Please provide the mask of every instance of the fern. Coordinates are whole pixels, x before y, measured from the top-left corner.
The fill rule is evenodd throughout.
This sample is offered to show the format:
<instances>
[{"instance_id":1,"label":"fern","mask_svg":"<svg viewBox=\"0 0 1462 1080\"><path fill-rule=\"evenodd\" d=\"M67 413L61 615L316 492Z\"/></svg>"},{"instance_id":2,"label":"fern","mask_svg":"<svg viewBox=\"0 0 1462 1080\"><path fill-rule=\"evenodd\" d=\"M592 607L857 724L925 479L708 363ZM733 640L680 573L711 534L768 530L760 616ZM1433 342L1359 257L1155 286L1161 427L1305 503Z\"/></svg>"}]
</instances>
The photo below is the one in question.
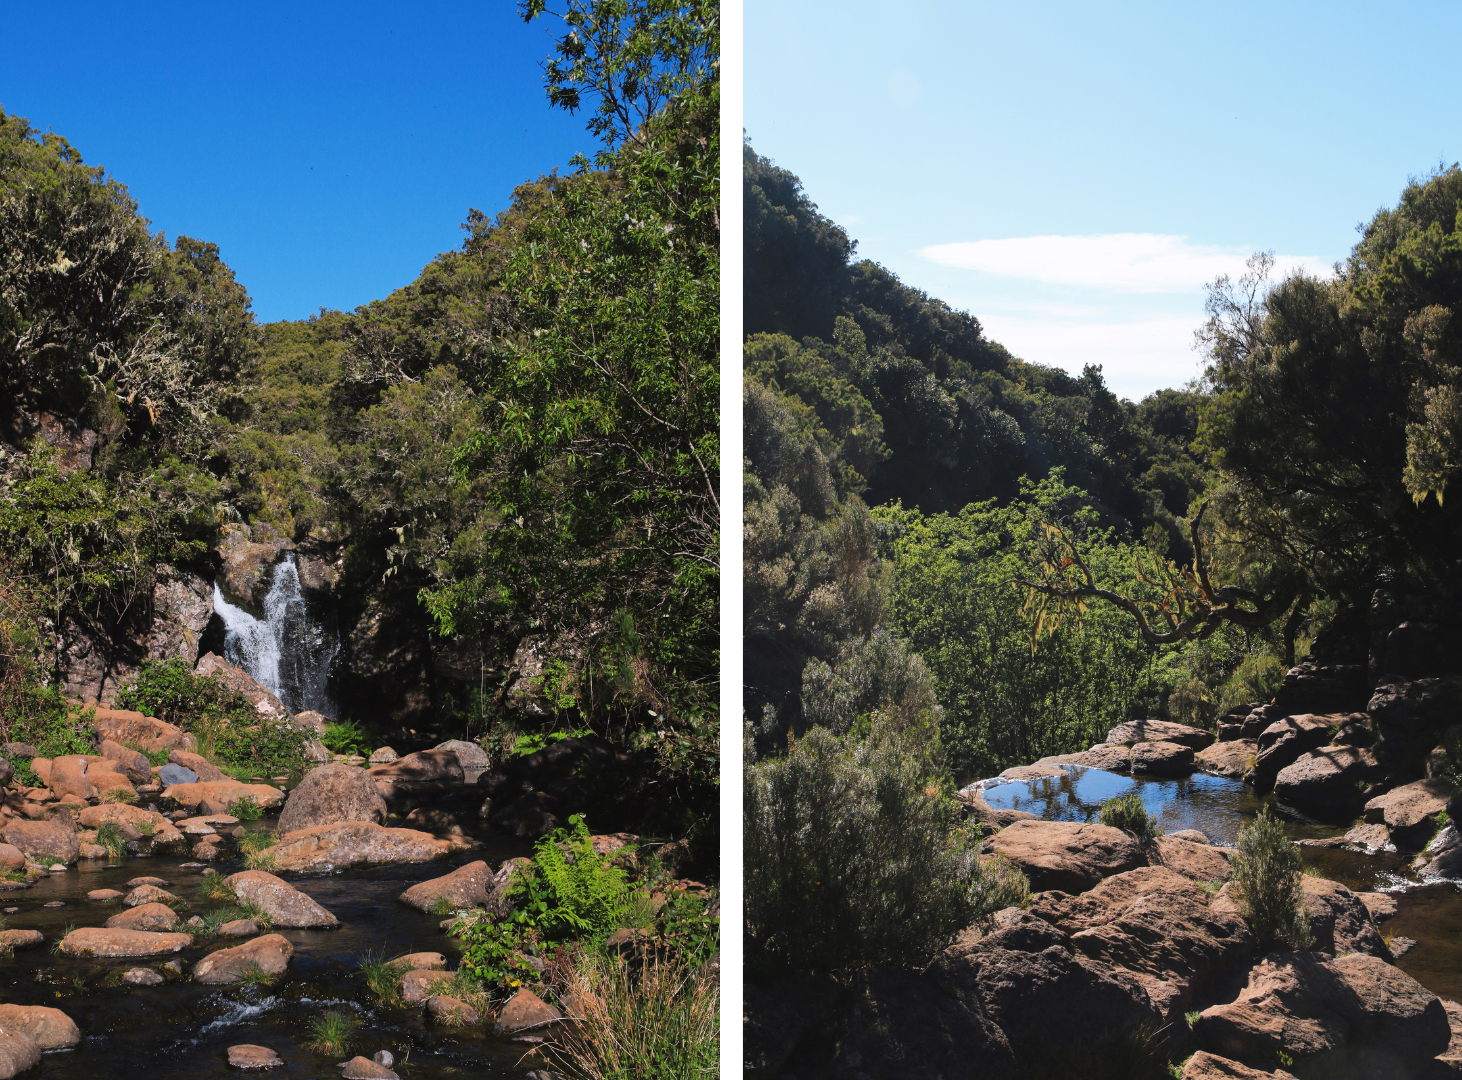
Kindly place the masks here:
<instances>
[{"instance_id":1,"label":"fern","mask_svg":"<svg viewBox=\"0 0 1462 1080\"><path fill-rule=\"evenodd\" d=\"M621 868L607 864L594 852L591 837L581 814L569 817L570 830L561 829L537 841L534 856L537 872L547 890L550 906L544 921L548 936L555 936L560 927L574 937L595 936L615 930L626 892L625 875Z\"/></svg>"}]
</instances>

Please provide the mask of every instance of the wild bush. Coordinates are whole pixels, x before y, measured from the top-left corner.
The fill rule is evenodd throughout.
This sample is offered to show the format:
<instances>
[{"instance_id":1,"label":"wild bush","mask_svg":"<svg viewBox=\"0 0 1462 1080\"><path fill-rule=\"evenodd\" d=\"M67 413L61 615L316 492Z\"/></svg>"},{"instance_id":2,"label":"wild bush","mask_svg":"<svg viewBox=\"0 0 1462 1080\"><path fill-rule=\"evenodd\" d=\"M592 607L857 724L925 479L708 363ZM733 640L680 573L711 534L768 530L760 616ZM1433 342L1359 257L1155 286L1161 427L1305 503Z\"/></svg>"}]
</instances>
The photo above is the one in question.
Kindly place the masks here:
<instances>
[{"instance_id":1,"label":"wild bush","mask_svg":"<svg viewBox=\"0 0 1462 1080\"><path fill-rule=\"evenodd\" d=\"M1148 839L1158 834L1158 823L1156 817L1148 813L1139 793L1134 792L1127 795L1114 797L1103 802L1098 809L1098 821L1103 824L1129 832L1139 839Z\"/></svg>"},{"instance_id":2,"label":"wild bush","mask_svg":"<svg viewBox=\"0 0 1462 1080\"><path fill-rule=\"evenodd\" d=\"M1293 948L1306 948L1311 940L1309 917L1303 894L1303 866L1299 850L1285 834L1281 823L1269 815L1267 806L1255 820L1239 829L1236 852L1232 860L1233 872L1232 881L1241 912L1255 936L1261 952L1281 943Z\"/></svg>"},{"instance_id":3,"label":"wild bush","mask_svg":"<svg viewBox=\"0 0 1462 1080\"><path fill-rule=\"evenodd\" d=\"M875 964L923 964L958 930L1028 898L1029 886L1022 873L999 860L981 863L979 829L960 826L955 801L930 779L920 735L900 731L887 717L877 717L866 738L835 736L820 727L795 740L783 756L745 765L743 781L745 913L749 962L756 966L808 972L844 971Z\"/></svg>"}]
</instances>

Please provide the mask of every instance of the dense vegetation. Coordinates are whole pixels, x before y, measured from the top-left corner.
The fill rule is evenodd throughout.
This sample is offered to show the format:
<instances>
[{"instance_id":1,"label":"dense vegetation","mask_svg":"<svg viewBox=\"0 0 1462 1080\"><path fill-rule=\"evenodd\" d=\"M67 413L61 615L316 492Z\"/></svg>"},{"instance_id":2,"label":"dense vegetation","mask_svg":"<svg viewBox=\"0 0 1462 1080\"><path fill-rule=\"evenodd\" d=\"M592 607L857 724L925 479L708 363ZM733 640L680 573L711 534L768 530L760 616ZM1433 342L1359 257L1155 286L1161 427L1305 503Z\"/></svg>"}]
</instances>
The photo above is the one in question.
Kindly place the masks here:
<instances>
[{"instance_id":1,"label":"dense vegetation","mask_svg":"<svg viewBox=\"0 0 1462 1080\"><path fill-rule=\"evenodd\" d=\"M59 137L6 114L0 121L0 389L9 449L0 465L0 548L28 616L13 637L44 680L81 632L125 638L144 624L159 567L206 568L220 523L266 523L293 540L345 546L340 599L347 619L372 606L392 612L401 633L477 658L502 681L519 639L535 634L549 657L547 730L595 728L658 759L666 793L704 807L713 792L715 759L717 543L718 27L711 5L570 3L544 81L553 105L585 112L598 151L521 187L495 218L472 209L461 249L437 256L410 285L355 311L262 326L214 244L154 234L124 187ZM517 736L501 684L440 678L426 666L433 709L455 736L469 717L510 747ZM28 433L46 412L72 431L97 433L90 468Z\"/></svg>"},{"instance_id":2,"label":"dense vegetation","mask_svg":"<svg viewBox=\"0 0 1462 1080\"><path fill-rule=\"evenodd\" d=\"M1243 278L1213 281L1198 341L1207 365L1201 381L1135 402L1117 400L1093 367L1078 377L1015 357L984 336L978 320L904 285L882 266L856 259L856 244L809 201L796 177L746 148L745 155L747 337L743 353L746 649L744 707L749 733L747 859L749 955L807 971L836 967L809 955L783 956L768 901L800 879L783 856L821 834L810 818L764 812L772 784L789 784L786 805L829 803L843 835L867 834L839 857L840 865L884 864L867 882L839 875L857 911L889 910L898 868L876 836L879 807L912 803L840 796L832 779L781 779L809 771L809 759L859 761L864 783L887 792L911 787L873 748L907 731L917 731L918 774L934 807L951 786L1044 756L1086 749L1120 720L1150 716L1208 726L1225 710L1269 697L1322 628L1356 624L1377 587L1415 590L1456 578L1457 512L1445 492L1462 463L1462 361L1452 315L1462 297L1462 168L1444 168L1409 184L1396 208L1378 212L1335 277L1269 280L1272 258L1256 255ZM925 962L931 941L865 952L859 962ZM1255 905L1273 889L1260 836L1254 836ZM1151 825L1115 805L1107 813L1139 833ZM908 923L949 908L935 896ZM909 829L909 848L924 851L924 829ZM1257 914L1281 938L1280 915Z\"/></svg>"}]
</instances>

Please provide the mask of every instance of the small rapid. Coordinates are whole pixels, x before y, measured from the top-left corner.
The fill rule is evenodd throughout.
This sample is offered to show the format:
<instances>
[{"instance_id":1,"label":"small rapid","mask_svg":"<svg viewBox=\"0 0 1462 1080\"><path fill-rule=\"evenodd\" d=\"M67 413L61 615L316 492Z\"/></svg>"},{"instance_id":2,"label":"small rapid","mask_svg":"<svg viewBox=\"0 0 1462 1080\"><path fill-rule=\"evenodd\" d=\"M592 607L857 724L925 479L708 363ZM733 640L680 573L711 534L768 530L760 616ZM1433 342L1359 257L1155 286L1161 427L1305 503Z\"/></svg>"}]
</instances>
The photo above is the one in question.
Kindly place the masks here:
<instances>
[{"instance_id":1,"label":"small rapid","mask_svg":"<svg viewBox=\"0 0 1462 1080\"><path fill-rule=\"evenodd\" d=\"M340 648L339 633L331 612L313 611L302 591L294 553L289 551L270 571L270 586L263 600L263 619L226 600L218 583L214 584L214 610L225 627L224 660L242 669L276 694L292 714L312 709L334 719L338 713L329 686L330 668Z\"/></svg>"}]
</instances>

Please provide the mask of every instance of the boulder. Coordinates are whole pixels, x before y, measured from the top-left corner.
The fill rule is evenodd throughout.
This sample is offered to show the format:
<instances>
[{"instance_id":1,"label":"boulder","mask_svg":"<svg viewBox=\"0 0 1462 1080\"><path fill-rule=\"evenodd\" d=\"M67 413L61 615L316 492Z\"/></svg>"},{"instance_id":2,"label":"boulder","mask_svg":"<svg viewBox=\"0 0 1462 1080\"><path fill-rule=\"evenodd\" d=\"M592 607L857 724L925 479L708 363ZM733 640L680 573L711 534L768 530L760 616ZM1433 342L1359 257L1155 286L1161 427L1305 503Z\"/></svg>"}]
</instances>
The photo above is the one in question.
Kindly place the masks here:
<instances>
[{"instance_id":1,"label":"boulder","mask_svg":"<svg viewBox=\"0 0 1462 1080\"><path fill-rule=\"evenodd\" d=\"M0 950L13 950L31 948L41 945L45 939L40 931L23 929L0 930Z\"/></svg>"},{"instance_id":2,"label":"boulder","mask_svg":"<svg viewBox=\"0 0 1462 1080\"><path fill-rule=\"evenodd\" d=\"M474 1008L453 997L445 995L433 995L426 1000L427 1012L440 1022L450 1025L479 1024L482 1020Z\"/></svg>"},{"instance_id":3,"label":"boulder","mask_svg":"<svg viewBox=\"0 0 1462 1080\"><path fill-rule=\"evenodd\" d=\"M436 989L439 985L452 982L454 976L448 971L431 969L407 971L401 978L401 996L403 1001L412 1005L420 1005L436 993Z\"/></svg>"},{"instance_id":4,"label":"boulder","mask_svg":"<svg viewBox=\"0 0 1462 1080\"><path fill-rule=\"evenodd\" d=\"M221 561L220 584L227 594L249 606L256 606L263 601L269 571L285 551L293 546L291 542L272 533L262 532L255 538L247 526L235 524L226 526L219 543L214 549Z\"/></svg>"},{"instance_id":5,"label":"boulder","mask_svg":"<svg viewBox=\"0 0 1462 1080\"><path fill-rule=\"evenodd\" d=\"M1439 999L1398 968L1376 956L1356 954L1327 961L1315 954L1299 952L1272 955L1251 969L1247 984L1235 1001L1205 1009L1194 1028L1202 1048L1241 1060L1274 1060L1279 1052L1287 1053L1304 1074L1325 1075L1327 1063L1352 1066L1364 1056L1374 1075L1418 1076L1427 1061L1448 1049L1451 1036L1447 1015Z\"/></svg>"},{"instance_id":6,"label":"boulder","mask_svg":"<svg viewBox=\"0 0 1462 1080\"><path fill-rule=\"evenodd\" d=\"M488 893L488 899L485 907L493 915L500 918L508 913L512 909L508 899L508 894L520 869L526 872L533 866L532 860L524 857L516 857L504 861L494 875Z\"/></svg>"},{"instance_id":7,"label":"boulder","mask_svg":"<svg viewBox=\"0 0 1462 1080\"><path fill-rule=\"evenodd\" d=\"M22 870L26 863L26 857L16 846L6 843L0 843L0 869L15 870Z\"/></svg>"},{"instance_id":8,"label":"boulder","mask_svg":"<svg viewBox=\"0 0 1462 1080\"><path fill-rule=\"evenodd\" d=\"M1124 745L1104 743L1095 746L1077 756L1074 763L1083 767L1119 773L1128 773L1131 768L1131 748Z\"/></svg>"},{"instance_id":9,"label":"boulder","mask_svg":"<svg viewBox=\"0 0 1462 1080\"><path fill-rule=\"evenodd\" d=\"M1252 739L1237 739L1232 741L1218 742L1195 754L1194 763L1197 770L1213 775L1234 779L1242 779L1254 765L1257 758L1257 741Z\"/></svg>"},{"instance_id":10,"label":"boulder","mask_svg":"<svg viewBox=\"0 0 1462 1080\"><path fill-rule=\"evenodd\" d=\"M279 697L241 669L229 664L210 651L198 660L195 670L196 676L213 678L248 699L262 718L273 720L284 720L290 716Z\"/></svg>"},{"instance_id":11,"label":"boulder","mask_svg":"<svg viewBox=\"0 0 1462 1080\"><path fill-rule=\"evenodd\" d=\"M376 749L369 755L369 764L374 765L378 765L389 764L398 760L399 756L394 749L388 746L384 746Z\"/></svg>"},{"instance_id":12,"label":"boulder","mask_svg":"<svg viewBox=\"0 0 1462 1080\"><path fill-rule=\"evenodd\" d=\"M517 799L503 809L494 812L490 820L492 826L497 832L529 839L539 837L559 827L561 807L557 799L543 792L533 792Z\"/></svg>"},{"instance_id":13,"label":"boulder","mask_svg":"<svg viewBox=\"0 0 1462 1080\"><path fill-rule=\"evenodd\" d=\"M1195 992L1220 981L1244 965L1254 952L1255 942L1244 920L1234 913L1212 907L1210 894L1179 874L1162 867L1144 867L1108 878L1078 897L1056 892L1039 894L1032 902L1031 913L1070 935L1070 947L1076 952L1134 976L1146 987L1163 982L1169 1011L1190 1005Z\"/></svg>"},{"instance_id":14,"label":"boulder","mask_svg":"<svg viewBox=\"0 0 1462 1080\"><path fill-rule=\"evenodd\" d=\"M66 1049L77 1046L81 1040L81 1034L75 1022L65 1013L55 1008L34 1005L0 1004L0 1030L12 1032L18 1031L32 1038L42 1051Z\"/></svg>"},{"instance_id":15,"label":"boulder","mask_svg":"<svg viewBox=\"0 0 1462 1080\"><path fill-rule=\"evenodd\" d=\"M1256 772L1272 779L1284 768L1294 762L1301 754L1329 743L1331 729L1347 719L1347 714L1322 714L1302 713L1287 716L1273 723L1260 734L1257 740Z\"/></svg>"},{"instance_id":16,"label":"boulder","mask_svg":"<svg viewBox=\"0 0 1462 1080\"><path fill-rule=\"evenodd\" d=\"M1423 882L1449 881L1462 881L1462 830L1458 829L1456 821L1449 821L1430 841L1415 861L1414 866Z\"/></svg>"},{"instance_id":17,"label":"boulder","mask_svg":"<svg viewBox=\"0 0 1462 1080\"><path fill-rule=\"evenodd\" d=\"M479 770L488 768L491 764L490 758L482 747L475 743L462 740L450 740L437 745L433 750L438 751L446 750L455 753L464 770L471 769Z\"/></svg>"},{"instance_id":18,"label":"boulder","mask_svg":"<svg viewBox=\"0 0 1462 1080\"><path fill-rule=\"evenodd\" d=\"M94 765L87 769L86 777L93 785L99 797L105 797L112 792L127 792L133 797L137 797L137 791L121 772L101 769Z\"/></svg>"},{"instance_id":19,"label":"boulder","mask_svg":"<svg viewBox=\"0 0 1462 1080\"><path fill-rule=\"evenodd\" d=\"M85 757L77 755L66 755L54 759L51 764L48 786L60 798L70 795L74 795L83 800L94 798L97 793L95 788L85 775L87 761Z\"/></svg>"},{"instance_id":20,"label":"boulder","mask_svg":"<svg viewBox=\"0 0 1462 1080\"><path fill-rule=\"evenodd\" d=\"M138 711L97 708L91 722L93 728L100 739L141 747L149 752L176 749L196 751L197 745L196 737L173 725L145 715Z\"/></svg>"},{"instance_id":21,"label":"boulder","mask_svg":"<svg viewBox=\"0 0 1462 1080\"><path fill-rule=\"evenodd\" d=\"M1194 751L1190 746L1172 741L1146 741L1133 745L1130 754L1130 767L1133 775L1186 776L1194 771Z\"/></svg>"},{"instance_id":22,"label":"boulder","mask_svg":"<svg viewBox=\"0 0 1462 1080\"><path fill-rule=\"evenodd\" d=\"M251 919L236 919L225 922L219 926L217 932L219 937L249 937L260 933L260 926Z\"/></svg>"},{"instance_id":23,"label":"boulder","mask_svg":"<svg viewBox=\"0 0 1462 1080\"><path fill-rule=\"evenodd\" d=\"M31 1037L21 1032L0 1031L0 1080L7 1080L37 1065L42 1058L42 1050Z\"/></svg>"},{"instance_id":24,"label":"boulder","mask_svg":"<svg viewBox=\"0 0 1462 1080\"><path fill-rule=\"evenodd\" d=\"M345 822L299 830L283 835L279 844L269 849L275 856L280 869L293 871L328 872L356 865L426 862L449 854L462 846L461 841L440 839L430 834L407 829L390 829L368 822Z\"/></svg>"},{"instance_id":25,"label":"boulder","mask_svg":"<svg viewBox=\"0 0 1462 1080\"><path fill-rule=\"evenodd\" d=\"M1261 1071L1237 1062L1201 1050L1186 1061L1180 1080L1294 1080L1293 1075L1280 1069L1272 1071Z\"/></svg>"},{"instance_id":26,"label":"boulder","mask_svg":"<svg viewBox=\"0 0 1462 1080\"><path fill-rule=\"evenodd\" d=\"M494 1029L501 1034L516 1034L520 1032L545 1028L563 1016L558 1010L544 1002L531 991L523 987L503 1007L495 1020Z\"/></svg>"},{"instance_id":27,"label":"boulder","mask_svg":"<svg viewBox=\"0 0 1462 1080\"><path fill-rule=\"evenodd\" d=\"M341 1080L400 1080L399 1076L387 1066L362 1056L357 1056L342 1064Z\"/></svg>"},{"instance_id":28,"label":"boulder","mask_svg":"<svg viewBox=\"0 0 1462 1080\"><path fill-rule=\"evenodd\" d=\"M334 927L339 925L338 919L305 893L271 874L258 870L248 870L228 876L223 882L232 889L239 900L255 904L266 913L275 926L294 928L321 927Z\"/></svg>"},{"instance_id":29,"label":"boulder","mask_svg":"<svg viewBox=\"0 0 1462 1080\"><path fill-rule=\"evenodd\" d=\"M1398 910L1395 898L1389 894L1378 892L1361 892L1354 895L1364 904L1373 922L1378 923L1395 916Z\"/></svg>"},{"instance_id":30,"label":"boulder","mask_svg":"<svg viewBox=\"0 0 1462 1080\"><path fill-rule=\"evenodd\" d=\"M269 934L236 946L215 951L202 958L194 967L192 974L194 981L206 984L228 984L240 982L246 973L256 968L266 976L275 977L283 974L294 951L293 945L280 934Z\"/></svg>"},{"instance_id":31,"label":"boulder","mask_svg":"<svg viewBox=\"0 0 1462 1080\"><path fill-rule=\"evenodd\" d=\"M151 811L139 806L118 803L104 804L86 807L79 812L78 821L81 826L90 829L95 829L108 822L139 828L148 823L155 828L171 825L166 817L155 811Z\"/></svg>"},{"instance_id":32,"label":"boulder","mask_svg":"<svg viewBox=\"0 0 1462 1080\"><path fill-rule=\"evenodd\" d=\"M135 784L145 784L151 781L151 763L145 755L110 739L102 739L99 749L102 756L115 762L123 771L128 780Z\"/></svg>"},{"instance_id":33,"label":"boulder","mask_svg":"<svg viewBox=\"0 0 1462 1080\"><path fill-rule=\"evenodd\" d=\"M70 817L59 816L45 820L10 819L0 826L0 838L21 852L27 860L46 864L75 862L79 855L79 841L75 832L70 826Z\"/></svg>"},{"instance_id":34,"label":"boulder","mask_svg":"<svg viewBox=\"0 0 1462 1080\"><path fill-rule=\"evenodd\" d=\"M422 911L429 911L441 899L446 899L455 909L487 904L489 886L494 878L486 862L477 861L468 864L443 876L417 883L400 894L398 900Z\"/></svg>"},{"instance_id":35,"label":"boulder","mask_svg":"<svg viewBox=\"0 0 1462 1080\"><path fill-rule=\"evenodd\" d=\"M281 1066L285 1063L274 1050L263 1046L248 1044L241 1044L228 1047L228 1064L235 1068L243 1069L266 1068Z\"/></svg>"},{"instance_id":36,"label":"boulder","mask_svg":"<svg viewBox=\"0 0 1462 1080\"><path fill-rule=\"evenodd\" d=\"M73 930L65 936L59 947L62 952L72 955L102 957L152 956L178 952L192 943L191 936L185 933L175 933L92 927Z\"/></svg>"},{"instance_id":37,"label":"boulder","mask_svg":"<svg viewBox=\"0 0 1462 1080\"><path fill-rule=\"evenodd\" d=\"M1358 895L1341 883L1305 874L1302 883L1304 898L1309 912L1313 949L1335 955L1359 953L1385 958L1391 956L1375 927L1368 907Z\"/></svg>"},{"instance_id":38,"label":"boulder","mask_svg":"<svg viewBox=\"0 0 1462 1080\"><path fill-rule=\"evenodd\" d=\"M162 888L148 884L134 887L121 901L130 908L149 904L167 904L178 899L175 895Z\"/></svg>"},{"instance_id":39,"label":"boulder","mask_svg":"<svg viewBox=\"0 0 1462 1080\"><path fill-rule=\"evenodd\" d=\"M391 784L429 781L433 782L462 783L466 777L459 756L452 750L434 749L408 754L388 764L374 766L368 770L370 777L377 781Z\"/></svg>"},{"instance_id":40,"label":"boulder","mask_svg":"<svg viewBox=\"0 0 1462 1080\"><path fill-rule=\"evenodd\" d=\"M999 778L1012 781L1025 781L1047 779L1059 779L1068 776L1069 772L1053 759L1048 758L1036 763L1010 767L1000 773ZM1081 755L1070 755L1073 759Z\"/></svg>"},{"instance_id":41,"label":"boulder","mask_svg":"<svg viewBox=\"0 0 1462 1080\"><path fill-rule=\"evenodd\" d=\"M1002 855L1025 872L1034 891L1057 890L1078 894L1091 888L1104 878L1136 868L1146 861L1139 843L1121 830L1098 824L1038 821L1017 821L986 841L983 847L991 853Z\"/></svg>"},{"instance_id":42,"label":"boulder","mask_svg":"<svg viewBox=\"0 0 1462 1080\"><path fill-rule=\"evenodd\" d=\"M291 724L307 732L313 738L318 740L324 736L329 719L317 711L311 710L306 710L291 716Z\"/></svg>"},{"instance_id":43,"label":"boulder","mask_svg":"<svg viewBox=\"0 0 1462 1080\"><path fill-rule=\"evenodd\" d=\"M149 986L160 985L165 982L165 977L160 973L150 968L134 967L125 972L121 978L124 984L132 986Z\"/></svg>"},{"instance_id":44,"label":"boulder","mask_svg":"<svg viewBox=\"0 0 1462 1080\"><path fill-rule=\"evenodd\" d=\"M1109 731L1106 740L1107 744L1132 746L1144 742L1158 741L1179 743L1195 751L1204 749L1215 741L1214 735L1206 730L1172 722L1156 720L1135 720L1118 725Z\"/></svg>"},{"instance_id":45,"label":"boulder","mask_svg":"<svg viewBox=\"0 0 1462 1080\"><path fill-rule=\"evenodd\" d=\"M164 798L171 798L191 810L203 808L205 803L219 807L225 811L245 796L252 797L260 808L268 812L285 800L284 792L268 784L247 784L232 780L224 781L183 783L167 786L162 793Z\"/></svg>"},{"instance_id":46,"label":"boulder","mask_svg":"<svg viewBox=\"0 0 1462 1080\"><path fill-rule=\"evenodd\" d=\"M1231 874L1230 851L1203 843L1196 843L1173 834L1154 838L1146 854L1150 865L1164 867L1191 879L1205 881L1224 881Z\"/></svg>"},{"instance_id":47,"label":"boulder","mask_svg":"<svg viewBox=\"0 0 1462 1080\"><path fill-rule=\"evenodd\" d=\"M1452 1001L1443 1001L1443 1006L1447 1014L1451 1030L1451 1041L1447 1050L1438 1056L1438 1060L1445 1066L1450 1068L1454 1074L1462 1075L1462 1005Z\"/></svg>"},{"instance_id":48,"label":"boulder","mask_svg":"<svg viewBox=\"0 0 1462 1080\"><path fill-rule=\"evenodd\" d=\"M1364 820L1368 823L1384 823L1395 839L1397 833L1423 828L1429 833L1435 826L1436 816L1447 808L1448 803L1456 795L1456 789L1443 778L1428 778L1396 788L1365 803Z\"/></svg>"},{"instance_id":49,"label":"boulder","mask_svg":"<svg viewBox=\"0 0 1462 1080\"><path fill-rule=\"evenodd\" d=\"M139 905L109 918L105 924L106 928L159 932L171 932L176 930L179 920L174 910L162 903L153 902Z\"/></svg>"},{"instance_id":50,"label":"boulder","mask_svg":"<svg viewBox=\"0 0 1462 1080\"><path fill-rule=\"evenodd\" d=\"M163 780L164 784L183 782L210 782L225 781L229 779L223 772L201 755L183 750L171 750L168 759L171 765L180 766L194 774L193 781Z\"/></svg>"},{"instance_id":51,"label":"boulder","mask_svg":"<svg viewBox=\"0 0 1462 1080\"><path fill-rule=\"evenodd\" d=\"M1457 715L1462 712L1462 676L1409 679L1384 674L1378 681L1367 707L1367 712L1374 723L1417 734L1437 730L1456 722Z\"/></svg>"},{"instance_id":52,"label":"boulder","mask_svg":"<svg viewBox=\"0 0 1462 1080\"><path fill-rule=\"evenodd\" d=\"M279 830L284 833L315 827L353 821L381 823L387 816L387 806L366 769L340 764L327 764L308 772L290 795L279 818Z\"/></svg>"},{"instance_id":53,"label":"boulder","mask_svg":"<svg viewBox=\"0 0 1462 1080\"><path fill-rule=\"evenodd\" d=\"M1372 749L1351 746L1328 745L1301 753L1291 764L1281 769L1275 777L1274 790L1276 797L1288 804L1324 816L1350 816L1360 801L1364 787L1383 778L1385 771Z\"/></svg>"},{"instance_id":54,"label":"boulder","mask_svg":"<svg viewBox=\"0 0 1462 1080\"><path fill-rule=\"evenodd\" d=\"M392 960L391 964L400 971L445 970L447 966L447 960L443 954L434 952L420 952L403 955Z\"/></svg>"}]
</instances>

